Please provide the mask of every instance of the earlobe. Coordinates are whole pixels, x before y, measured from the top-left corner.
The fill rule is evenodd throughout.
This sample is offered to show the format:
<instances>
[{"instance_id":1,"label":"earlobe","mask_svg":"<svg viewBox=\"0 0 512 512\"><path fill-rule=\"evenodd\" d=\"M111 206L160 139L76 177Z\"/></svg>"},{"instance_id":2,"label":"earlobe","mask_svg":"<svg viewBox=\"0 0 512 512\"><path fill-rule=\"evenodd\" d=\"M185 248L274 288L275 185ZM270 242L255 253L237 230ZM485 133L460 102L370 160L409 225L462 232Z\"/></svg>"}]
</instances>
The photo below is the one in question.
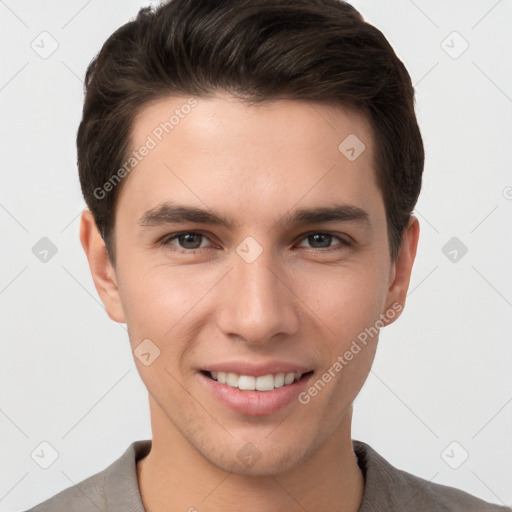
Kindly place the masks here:
<instances>
[{"instance_id":1,"label":"earlobe","mask_svg":"<svg viewBox=\"0 0 512 512\"><path fill-rule=\"evenodd\" d=\"M391 319L387 324L392 323L401 313L405 305L407 293L413 266L416 255L420 231L419 222L417 218L412 215L404 232L396 262L392 266L390 284L388 290L386 301L386 307L384 313L391 310L400 312L398 315L393 314Z\"/></svg>"},{"instance_id":2,"label":"earlobe","mask_svg":"<svg viewBox=\"0 0 512 512\"><path fill-rule=\"evenodd\" d=\"M92 277L97 291L103 303L108 316L113 320L119 323L124 323L126 322L119 292L117 279L115 271L110 261L104 241L100 234L91 211L87 207L82 213L80 227L80 240L88 261Z\"/></svg>"}]
</instances>

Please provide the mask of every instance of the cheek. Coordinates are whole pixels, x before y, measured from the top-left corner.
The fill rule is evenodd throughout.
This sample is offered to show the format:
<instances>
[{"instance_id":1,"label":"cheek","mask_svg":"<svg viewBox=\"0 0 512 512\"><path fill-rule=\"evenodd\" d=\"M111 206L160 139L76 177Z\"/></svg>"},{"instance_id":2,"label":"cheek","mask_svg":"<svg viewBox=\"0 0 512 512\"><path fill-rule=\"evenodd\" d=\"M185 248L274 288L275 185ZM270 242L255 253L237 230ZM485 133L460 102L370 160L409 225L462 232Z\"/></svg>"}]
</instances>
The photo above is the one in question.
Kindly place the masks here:
<instances>
[{"instance_id":1,"label":"cheek","mask_svg":"<svg viewBox=\"0 0 512 512\"><path fill-rule=\"evenodd\" d=\"M196 321L201 299L208 292L209 285L207 276L202 279L197 278L193 279L178 267L157 266L141 270L143 265L138 266L137 270L124 278L122 292L123 305L125 309L130 341L135 363L141 378L153 397L162 405L168 397L172 396L175 403L183 405L187 397L179 383L183 378L180 369L180 363L194 348L194 341L197 337L196 333L201 324Z\"/></svg>"},{"instance_id":2,"label":"cheek","mask_svg":"<svg viewBox=\"0 0 512 512\"><path fill-rule=\"evenodd\" d=\"M322 365L303 398L303 403L310 400L316 416L322 415L326 426L330 425L329 419L340 418L346 409L353 401L362 387L368 375L375 355L379 333L378 329L383 297L377 276L368 272L363 272L328 280L329 284L323 287L318 285L309 287L315 297L313 309L324 325L329 326L319 336L318 349L322 354Z\"/></svg>"},{"instance_id":3,"label":"cheek","mask_svg":"<svg viewBox=\"0 0 512 512\"><path fill-rule=\"evenodd\" d=\"M119 262L121 297L130 331L133 348L146 338L154 340L160 350L175 358L185 351L193 350L195 336L223 305L222 298L232 299L232 295L225 290L226 282L221 282L227 268L220 266L175 264L163 263L150 265L141 257L134 255ZM347 345L367 327L374 324L380 313L385 295L382 268L367 255L359 261L352 261L337 267L326 265L304 265L294 270L282 270L282 276L293 293L287 295L298 316L302 318L301 323L306 330L308 322L316 325L330 341L322 344L322 351L329 353L343 353ZM187 346L181 346L179 339L187 340Z\"/></svg>"},{"instance_id":4,"label":"cheek","mask_svg":"<svg viewBox=\"0 0 512 512\"><path fill-rule=\"evenodd\" d=\"M193 340L195 338L185 331L199 329L201 317L197 315L201 311L202 300L215 285L218 280L217 273L213 272L199 271L192 266L183 266L157 265L145 269L143 262L135 263L130 267L137 270L130 273L123 272L122 300L130 330L132 345L135 345L145 338L153 339L162 352L178 352L184 348L179 345L179 339ZM192 317L195 321L191 322Z\"/></svg>"},{"instance_id":5,"label":"cheek","mask_svg":"<svg viewBox=\"0 0 512 512\"><path fill-rule=\"evenodd\" d=\"M314 279L307 279L304 283L303 290L307 290L304 301L329 329L330 337L334 338L337 350L343 350L344 346L366 328L374 324L379 317L385 298L385 284L382 279L382 273L374 267L368 265L350 269L339 269L335 271L331 270L322 277L319 273Z\"/></svg>"},{"instance_id":6,"label":"cheek","mask_svg":"<svg viewBox=\"0 0 512 512\"><path fill-rule=\"evenodd\" d=\"M308 283L313 305L311 308L327 327L323 330L322 341L318 347L323 353L323 367L318 373L317 379L322 379L330 389L317 404L326 401L330 404L328 408L335 415L351 402L357 395L367 377L374 358L378 339L381 313L385 298L385 286L378 268L366 265L357 271L332 273L321 287L319 281ZM321 383L316 386L318 390L323 389Z\"/></svg>"}]
</instances>

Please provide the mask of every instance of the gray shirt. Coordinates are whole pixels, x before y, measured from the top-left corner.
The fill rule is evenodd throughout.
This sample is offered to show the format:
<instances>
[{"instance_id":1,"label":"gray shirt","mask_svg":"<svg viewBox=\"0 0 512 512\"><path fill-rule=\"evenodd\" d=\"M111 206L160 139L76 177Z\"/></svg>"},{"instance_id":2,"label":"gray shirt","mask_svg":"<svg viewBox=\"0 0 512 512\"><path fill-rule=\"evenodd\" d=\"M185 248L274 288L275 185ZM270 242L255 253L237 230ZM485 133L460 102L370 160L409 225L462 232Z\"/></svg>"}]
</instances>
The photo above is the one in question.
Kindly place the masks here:
<instances>
[{"instance_id":1,"label":"gray shirt","mask_svg":"<svg viewBox=\"0 0 512 512\"><path fill-rule=\"evenodd\" d=\"M353 447L358 459L358 463L365 477L365 488L360 512L416 512L420 511L443 512L451 511L462 512L512 512L512 509L490 504L455 488L429 482L392 466L387 461L368 445L362 442L353 440ZM145 512L142 502L137 477L136 462L148 454L151 448L151 440L140 440L132 443L126 450L123 455L102 471L91 476L74 486L67 488L26 512Z\"/></svg>"}]
</instances>

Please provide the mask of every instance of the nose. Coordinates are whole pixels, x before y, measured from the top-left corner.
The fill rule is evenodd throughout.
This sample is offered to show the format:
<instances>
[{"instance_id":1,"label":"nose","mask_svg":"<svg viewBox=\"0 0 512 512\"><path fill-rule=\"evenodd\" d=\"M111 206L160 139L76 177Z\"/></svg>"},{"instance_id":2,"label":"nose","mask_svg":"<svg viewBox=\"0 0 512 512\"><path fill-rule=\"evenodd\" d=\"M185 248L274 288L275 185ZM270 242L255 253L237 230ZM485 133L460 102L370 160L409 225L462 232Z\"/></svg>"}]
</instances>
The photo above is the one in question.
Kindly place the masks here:
<instances>
[{"instance_id":1,"label":"nose","mask_svg":"<svg viewBox=\"0 0 512 512\"><path fill-rule=\"evenodd\" d=\"M278 265L275 258L264 251L254 262L249 263L237 255L234 255L234 265L218 289L216 314L218 326L226 336L239 338L252 345L263 345L278 338L290 336L296 333L299 327L299 314L298 307L300 301L293 291L293 283L287 282L291 279L283 267Z\"/></svg>"}]
</instances>

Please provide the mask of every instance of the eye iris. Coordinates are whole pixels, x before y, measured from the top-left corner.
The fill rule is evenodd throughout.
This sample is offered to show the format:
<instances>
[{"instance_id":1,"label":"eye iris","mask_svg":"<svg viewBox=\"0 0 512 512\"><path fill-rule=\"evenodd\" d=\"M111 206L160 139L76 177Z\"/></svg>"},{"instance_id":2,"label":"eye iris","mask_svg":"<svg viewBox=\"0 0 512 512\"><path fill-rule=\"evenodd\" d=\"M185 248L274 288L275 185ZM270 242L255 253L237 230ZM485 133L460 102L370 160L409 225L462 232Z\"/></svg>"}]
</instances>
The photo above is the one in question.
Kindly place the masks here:
<instances>
[{"instance_id":1,"label":"eye iris","mask_svg":"<svg viewBox=\"0 0 512 512\"><path fill-rule=\"evenodd\" d=\"M323 234L319 233L321 234L316 234L308 236L309 242L313 245L314 245L316 241L320 240L320 247L329 247L331 241L332 235ZM323 245L322 243L322 238L324 241Z\"/></svg>"},{"instance_id":2,"label":"eye iris","mask_svg":"<svg viewBox=\"0 0 512 512\"><path fill-rule=\"evenodd\" d=\"M188 234L180 235L178 239L180 243L184 248L191 249L195 249L200 247L200 239L201 235L190 233L186 233ZM195 238L199 240L199 244L193 242L194 237ZM191 243L192 247L188 245Z\"/></svg>"}]
</instances>

